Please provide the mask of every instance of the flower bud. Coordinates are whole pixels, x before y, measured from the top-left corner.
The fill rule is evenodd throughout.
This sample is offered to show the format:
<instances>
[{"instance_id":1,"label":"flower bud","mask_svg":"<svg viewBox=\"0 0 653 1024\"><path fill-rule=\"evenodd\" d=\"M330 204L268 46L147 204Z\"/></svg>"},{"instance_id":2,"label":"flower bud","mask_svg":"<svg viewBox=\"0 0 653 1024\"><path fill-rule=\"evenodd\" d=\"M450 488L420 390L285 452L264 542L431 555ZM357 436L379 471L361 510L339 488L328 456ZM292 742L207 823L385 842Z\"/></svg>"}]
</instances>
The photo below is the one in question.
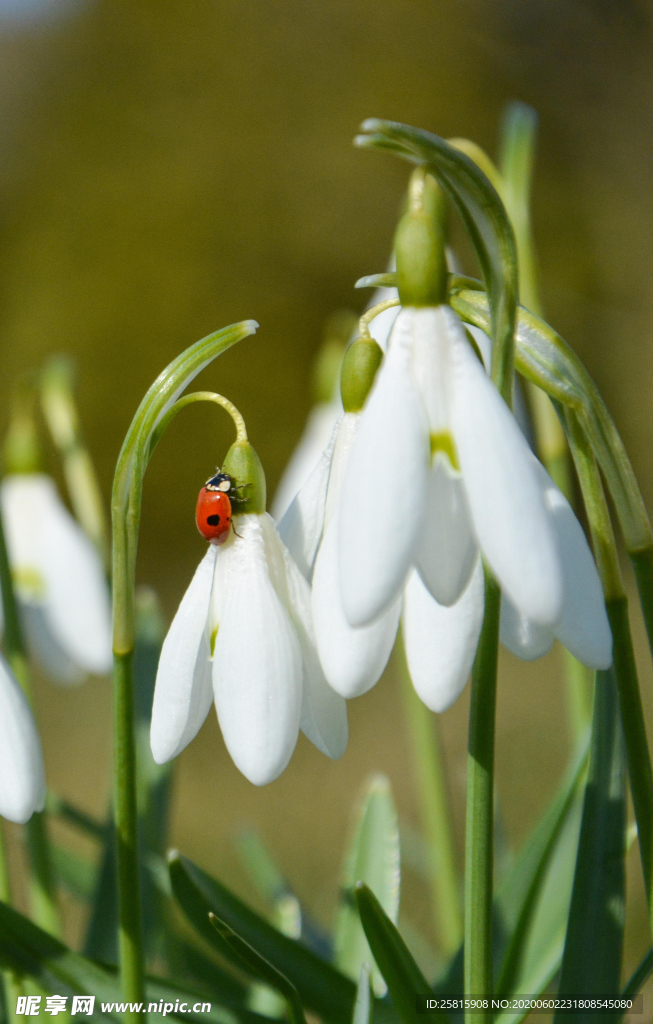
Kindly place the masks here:
<instances>
[{"instance_id":1,"label":"flower bud","mask_svg":"<svg viewBox=\"0 0 653 1024\"><path fill-rule=\"evenodd\" d=\"M370 391L383 356L382 350L377 342L371 338L358 338L351 344L346 353L343 361L341 375L341 395L345 413L353 413L360 412Z\"/></svg>"},{"instance_id":2,"label":"flower bud","mask_svg":"<svg viewBox=\"0 0 653 1024\"><path fill-rule=\"evenodd\" d=\"M32 395L21 394L14 403L9 427L4 441L3 452L3 470L5 474L30 474L42 472L42 464L41 451L36 424L32 412Z\"/></svg>"},{"instance_id":3,"label":"flower bud","mask_svg":"<svg viewBox=\"0 0 653 1024\"><path fill-rule=\"evenodd\" d=\"M238 440L232 444L226 456L222 471L234 479L235 495L232 499L233 515L239 515L251 513L258 514L264 513L266 508L266 481L262 464L255 450L249 442L244 440Z\"/></svg>"},{"instance_id":4,"label":"flower bud","mask_svg":"<svg viewBox=\"0 0 653 1024\"><path fill-rule=\"evenodd\" d=\"M444 226L445 202L443 194L432 176L427 174L423 167L418 167L413 174L409 188L408 209L399 222L395 237L395 248L397 268L397 285L402 306L437 306L443 304L446 298L447 267L446 263Z\"/></svg>"},{"instance_id":5,"label":"flower bud","mask_svg":"<svg viewBox=\"0 0 653 1024\"><path fill-rule=\"evenodd\" d=\"M325 325L324 338L315 360L313 371L313 391L315 401L319 403L328 403L332 401L339 376L346 347L357 326L358 319L356 315L347 310L343 310L329 317Z\"/></svg>"}]
</instances>

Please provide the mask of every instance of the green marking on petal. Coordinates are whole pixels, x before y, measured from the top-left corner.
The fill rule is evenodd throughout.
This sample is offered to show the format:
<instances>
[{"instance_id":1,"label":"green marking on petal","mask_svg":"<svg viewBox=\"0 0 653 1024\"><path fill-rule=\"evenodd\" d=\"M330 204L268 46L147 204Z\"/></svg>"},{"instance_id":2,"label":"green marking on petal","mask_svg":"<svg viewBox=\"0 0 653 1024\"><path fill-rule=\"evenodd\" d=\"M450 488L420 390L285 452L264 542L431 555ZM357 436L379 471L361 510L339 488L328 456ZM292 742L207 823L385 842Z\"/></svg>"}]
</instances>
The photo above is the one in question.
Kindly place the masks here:
<instances>
[{"instance_id":1,"label":"green marking on petal","mask_svg":"<svg viewBox=\"0 0 653 1024\"><path fill-rule=\"evenodd\" d=\"M41 601L45 598L46 588L44 578L34 566L23 566L15 568L12 574L14 579L15 585L22 599L29 601Z\"/></svg>"},{"instance_id":2,"label":"green marking on petal","mask_svg":"<svg viewBox=\"0 0 653 1024\"><path fill-rule=\"evenodd\" d=\"M460 472L460 466L455 442L453 436L447 431L444 431L430 434L430 449L432 462L438 453L442 453L447 459L452 467L456 472Z\"/></svg>"},{"instance_id":3,"label":"green marking on petal","mask_svg":"<svg viewBox=\"0 0 653 1024\"><path fill-rule=\"evenodd\" d=\"M216 625L211 634L210 639L210 646L211 658L213 658L214 654L215 645L217 638L219 630L219 624Z\"/></svg>"}]
</instances>

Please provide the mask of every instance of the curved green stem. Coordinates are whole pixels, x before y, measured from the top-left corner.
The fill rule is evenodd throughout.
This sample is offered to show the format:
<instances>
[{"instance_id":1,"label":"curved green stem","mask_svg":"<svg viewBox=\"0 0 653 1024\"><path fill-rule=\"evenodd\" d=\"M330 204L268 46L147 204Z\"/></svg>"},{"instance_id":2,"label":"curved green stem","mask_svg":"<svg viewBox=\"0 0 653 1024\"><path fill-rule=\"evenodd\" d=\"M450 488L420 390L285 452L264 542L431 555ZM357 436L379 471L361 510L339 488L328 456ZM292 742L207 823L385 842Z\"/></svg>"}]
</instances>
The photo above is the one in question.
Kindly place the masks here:
<instances>
[{"instance_id":1,"label":"curved green stem","mask_svg":"<svg viewBox=\"0 0 653 1024\"><path fill-rule=\"evenodd\" d=\"M485 611L483 625L472 673L468 750L465 868L465 923L464 954L465 994L469 996L490 997L493 988L492 967L493 839L494 763L496 693L501 594L498 585L486 568L485 575ZM466 1012L466 1024L480 1024L491 1019L491 1010L476 1009Z\"/></svg>"},{"instance_id":2,"label":"curved green stem","mask_svg":"<svg viewBox=\"0 0 653 1024\"><path fill-rule=\"evenodd\" d=\"M174 406L183 391L199 372L225 350L254 332L258 325L253 321L246 321L216 332L187 349L162 372L145 395L128 430L117 464L112 494L113 568L114 732L114 793L119 893L119 957L123 999L132 1003L143 1003L143 949L138 861L136 765L132 665L135 631L134 601L136 557L144 475L152 449L152 440L157 431ZM128 1021L145 1020L145 1015L129 1010L124 1017ZM195 402L201 398L187 396Z\"/></svg>"},{"instance_id":3,"label":"curved green stem","mask_svg":"<svg viewBox=\"0 0 653 1024\"><path fill-rule=\"evenodd\" d=\"M401 305L400 298L390 298L374 305L364 312L359 319L359 330L361 338L371 338L369 329L369 325L379 314L388 309Z\"/></svg>"},{"instance_id":4,"label":"curved green stem","mask_svg":"<svg viewBox=\"0 0 653 1024\"><path fill-rule=\"evenodd\" d=\"M170 423L183 408L197 402L212 402L224 408L230 415L235 425L238 441L247 441L247 432L245 422L241 414L234 404L227 398L215 392L202 391L189 394L177 400L156 425L150 440L148 456L148 461L160 439Z\"/></svg>"}]
</instances>

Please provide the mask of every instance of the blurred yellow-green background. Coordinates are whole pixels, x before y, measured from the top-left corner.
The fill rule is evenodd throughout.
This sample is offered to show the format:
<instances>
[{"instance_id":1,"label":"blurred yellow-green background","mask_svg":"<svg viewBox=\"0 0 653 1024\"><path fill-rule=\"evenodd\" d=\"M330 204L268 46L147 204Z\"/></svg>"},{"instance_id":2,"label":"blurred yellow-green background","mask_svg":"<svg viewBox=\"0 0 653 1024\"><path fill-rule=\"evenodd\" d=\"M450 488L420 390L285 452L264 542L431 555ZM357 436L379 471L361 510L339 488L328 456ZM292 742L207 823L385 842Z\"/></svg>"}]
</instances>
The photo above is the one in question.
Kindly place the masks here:
<instances>
[{"instance_id":1,"label":"blurred yellow-green background","mask_svg":"<svg viewBox=\"0 0 653 1024\"><path fill-rule=\"evenodd\" d=\"M357 151L350 145L361 119L378 116L409 122L447 136L469 136L494 153L502 107L513 98L535 105L541 119L533 214L546 315L584 358L613 411L652 511L653 365L653 291L650 280L653 239L653 3L642 0L232 0L32 3L27 17L18 0L0 2L0 394L4 413L14 380L57 351L75 356L84 426L107 500L119 445L142 394L165 364L184 347L218 327L253 316L261 330L204 373L199 383L227 394L241 409L265 466L271 493L299 435L311 402L311 366L327 315L341 308L361 309L355 279L384 269L408 168L390 157ZM389 671L377 689L350 704L351 743L343 761L333 765L303 740L282 779L259 791L230 764L213 717L178 762L172 842L250 897L231 839L241 825L256 824L302 897L325 923L333 912L342 849L354 796L371 770L389 774L403 820L417 824L417 814L397 681ZM204 548L192 520L197 490L227 450L231 427L212 410L192 409L175 422L147 472L138 578L156 587L170 617ZM569 747L558 651L529 666L505 657L499 698L498 787L510 840L523 838L558 778ZM96 680L73 692L39 684L38 703L51 787L100 815L109 794L110 684ZM460 854L464 813L466 698L439 722L445 747ZM625 969L642 956L646 942L637 857L629 859L632 900ZM404 912L430 941L432 927L419 881L406 871ZM645 698L650 706L651 674L639 630L639 649ZM67 927L74 938L82 924L71 908Z\"/></svg>"}]
</instances>

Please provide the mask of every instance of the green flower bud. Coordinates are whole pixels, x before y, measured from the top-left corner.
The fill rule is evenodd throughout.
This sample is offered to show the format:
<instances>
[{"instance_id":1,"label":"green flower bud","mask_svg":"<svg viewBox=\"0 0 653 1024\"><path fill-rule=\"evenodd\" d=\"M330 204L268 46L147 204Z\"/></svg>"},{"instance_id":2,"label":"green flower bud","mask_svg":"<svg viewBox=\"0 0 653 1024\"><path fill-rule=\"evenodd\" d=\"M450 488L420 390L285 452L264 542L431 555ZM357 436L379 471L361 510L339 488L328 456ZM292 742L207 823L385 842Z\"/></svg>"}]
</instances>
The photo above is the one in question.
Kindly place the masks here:
<instances>
[{"instance_id":1,"label":"green flower bud","mask_svg":"<svg viewBox=\"0 0 653 1024\"><path fill-rule=\"evenodd\" d=\"M349 340L356 329L358 320L357 316L346 309L330 316L327 320L325 325L323 342L317 354L313 369L313 386L314 400L319 403L328 403L332 401L342 365L343 356Z\"/></svg>"},{"instance_id":2,"label":"green flower bud","mask_svg":"<svg viewBox=\"0 0 653 1024\"><path fill-rule=\"evenodd\" d=\"M3 452L3 469L6 474L28 474L41 472L43 468L40 443L36 424L32 413L33 397L30 393L21 393L14 402L9 428L4 441Z\"/></svg>"},{"instance_id":3,"label":"green flower bud","mask_svg":"<svg viewBox=\"0 0 653 1024\"><path fill-rule=\"evenodd\" d=\"M234 496L230 495L234 515L238 515L251 513L262 514L266 509L266 481L262 464L255 450L249 442L244 440L238 440L230 447L221 470L233 478L236 492Z\"/></svg>"},{"instance_id":4,"label":"green flower bud","mask_svg":"<svg viewBox=\"0 0 653 1024\"><path fill-rule=\"evenodd\" d=\"M409 188L408 209L399 222L395 237L395 248L397 267L397 284L402 306L437 306L445 302L447 278L444 225L445 203L443 194L435 181L422 167L418 167L412 176Z\"/></svg>"},{"instance_id":5,"label":"green flower bud","mask_svg":"<svg viewBox=\"0 0 653 1024\"><path fill-rule=\"evenodd\" d=\"M343 361L341 375L341 394L345 413L357 412L361 410L370 391L383 356L383 352L377 342L371 338L358 338L351 344L346 353Z\"/></svg>"}]
</instances>

